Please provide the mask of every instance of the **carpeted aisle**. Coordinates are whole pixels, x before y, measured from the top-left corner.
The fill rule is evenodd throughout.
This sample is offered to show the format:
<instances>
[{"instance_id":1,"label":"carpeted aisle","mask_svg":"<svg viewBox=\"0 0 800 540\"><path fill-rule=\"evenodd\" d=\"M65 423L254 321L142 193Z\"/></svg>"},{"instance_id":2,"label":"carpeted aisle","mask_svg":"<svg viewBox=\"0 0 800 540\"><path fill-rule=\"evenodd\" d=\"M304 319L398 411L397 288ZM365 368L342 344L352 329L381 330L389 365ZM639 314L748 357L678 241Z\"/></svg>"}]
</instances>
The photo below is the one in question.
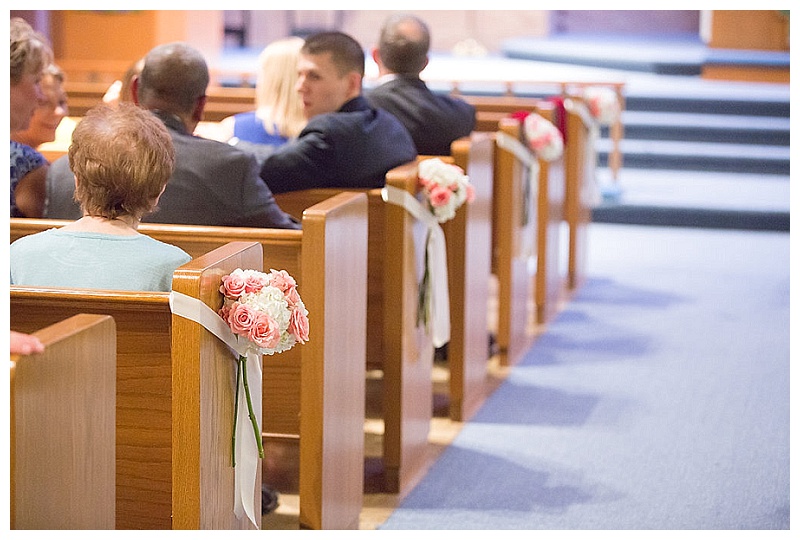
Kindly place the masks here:
<instances>
[{"instance_id":1,"label":"carpeted aisle","mask_svg":"<svg viewBox=\"0 0 800 540\"><path fill-rule=\"evenodd\" d=\"M789 528L789 233L776 232L667 228L593 223L590 227L589 280L490 399L381 528L390 529L712 530Z\"/></svg>"}]
</instances>

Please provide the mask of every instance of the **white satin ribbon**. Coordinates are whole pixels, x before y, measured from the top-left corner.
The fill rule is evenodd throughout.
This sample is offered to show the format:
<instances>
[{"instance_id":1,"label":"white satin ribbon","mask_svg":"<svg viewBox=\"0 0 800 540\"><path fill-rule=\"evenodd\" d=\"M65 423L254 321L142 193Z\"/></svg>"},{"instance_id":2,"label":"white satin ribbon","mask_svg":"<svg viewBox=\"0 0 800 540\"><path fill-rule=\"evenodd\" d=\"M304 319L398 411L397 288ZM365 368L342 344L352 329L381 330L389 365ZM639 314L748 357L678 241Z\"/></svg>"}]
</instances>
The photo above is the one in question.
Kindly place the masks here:
<instances>
[{"instance_id":1,"label":"white satin ribbon","mask_svg":"<svg viewBox=\"0 0 800 540\"><path fill-rule=\"evenodd\" d=\"M431 324L429 330L434 347L441 347L450 341L450 313L446 243L444 233L436 218L413 196L407 191L391 186L385 186L381 193L383 201L403 207L416 219L424 224L428 229L426 250L427 254L429 276L428 287L428 297L431 303L431 311L430 316Z\"/></svg>"},{"instance_id":2,"label":"white satin ribbon","mask_svg":"<svg viewBox=\"0 0 800 540\"><path fill-rule=\"evenodd\" d=\"M540 169L539 161L531 151L521 142L517 139L503 132L500 131L496 133L496 142L499 147L509 152L528 169L527 174L523 174L523 178L528 184L529 200L523 202L528 206L527 211L532 220L535 215L536 202L538 198L538 184ZM517 247L519 251L519 256L525 258L532 258L535 254L535 236L524 238ZM534 227L530 225L524 228L528 231L533 231ZM525 185L520 187L525 190Z\"/></svg>"},{"instance_id":3,"label":"white satin ribbon","mask_svg":"<svg viewBox=\"0 0 800 540\"><path fill-rule=\"evenodd\" d=\"M247 379L258 427L262 425L262 372L261 357L253 348L249 340L240 340L230 329L223 319L212 309L198 299L173 291L170 294L170 305L172 313L198 323L221 340L237 354L247 358ZM253 436L244 388L240 387L238 393L238 407L235 457L236 461L235 474L235 491L234 512L238 519L245 513L256 528L260 530L260 520L257 520L254 508L254 498L259 462L258 446ZM242 380L237 380L237 385L243 384Z\"/></svg>"}]
</instances>

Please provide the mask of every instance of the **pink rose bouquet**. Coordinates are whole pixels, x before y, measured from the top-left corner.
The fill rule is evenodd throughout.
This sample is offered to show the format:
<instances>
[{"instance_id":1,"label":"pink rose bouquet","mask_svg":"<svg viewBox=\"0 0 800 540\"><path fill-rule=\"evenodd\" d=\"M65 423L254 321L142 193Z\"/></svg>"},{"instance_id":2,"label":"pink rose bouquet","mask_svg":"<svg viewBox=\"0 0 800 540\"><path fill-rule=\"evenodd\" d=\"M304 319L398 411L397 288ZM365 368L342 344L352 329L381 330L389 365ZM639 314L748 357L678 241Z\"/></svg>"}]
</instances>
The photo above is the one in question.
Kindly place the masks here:
<instances>
[{"instance_id":1,"label":"pink rose bouquet","mask_svg":"<svg viewBox=\"0 0 800 540\"><path fill-rule=\"evenodd\" d=\"M453 218L457 210L466 202L472 202L475 196L473 186L469 183L469 179L461 168L455 165L446 163L439 158L430 158L421 161L418 166L419 183L425 196L427 205L439 223L443 223Z\"/></svg>"},{"instance_id":2,"label":"pink rose bouquet","mask_svg":"<svg viewBox=\"0 0 800 540\"><path fill-rule=\"evenodd\" d=\"M553 123L536 113L532 113L525 116L523 123L524 134L530 149L535 153L537 157L545 161L552 161L558 159L563 153L563 136L561 132Z\"/></svg>"},{"instance_id":3,"label":"pink rose bouquet","mask_svg":"<svg viewBox=\"0 0 800 540\"><path fill-rule=\"evenodd\" d=\"M584 89L583 94L583 98L586 103L590 113L601 125L611 125L617 121L621 113L621 107L619 99L615 91L608 87L600 86L589 86Z\"/></svg>"},{"instance_id":4,"label":"pink rose bouquet","mask_svg":"<svg viewBox=\"0 0 800 540\"><path fill-rule=\"evenodd\" d=\"M269 274L259 271L237 269L223 278L220 291L224 296L224 302L219 314L237 337L248 340L256 353L271 355L289 350L296 344L308 342L309 332L308 312L298 292L294 278L285 271L270 270ZM246 356L240 354L238 363L237 380L243 380L251 420L259 451L259 456L263 458L261 434L253 413L246 371ZM234 428L233 449L235 450L236 419L238 415L238 408L234 411ZM239 386L237 381L236 403L237 407Z\"/></svg>"}]
</instances>

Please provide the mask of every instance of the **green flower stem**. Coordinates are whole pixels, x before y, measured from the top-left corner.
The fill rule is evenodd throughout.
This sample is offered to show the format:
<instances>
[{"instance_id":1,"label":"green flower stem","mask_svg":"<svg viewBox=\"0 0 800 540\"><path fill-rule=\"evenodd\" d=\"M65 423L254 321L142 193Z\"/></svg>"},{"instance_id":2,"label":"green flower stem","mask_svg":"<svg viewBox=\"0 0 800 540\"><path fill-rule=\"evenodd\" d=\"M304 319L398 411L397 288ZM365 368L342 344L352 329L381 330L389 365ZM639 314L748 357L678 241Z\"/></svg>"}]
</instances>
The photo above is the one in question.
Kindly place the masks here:
<instances>
[{"instance_id":1,"label":"green flower stem","mask_svg":"<svg viewBox=\"0 0 800 540\"><path fill-rule=\"evenodd\" d=\"M241 375L242 361L242 357L240 356L237 362L237 368L235 390L234 411L233 426L231 442L232 444L231 448L232 452L231 456L232 458L232 468L236 466L235 450L236 440L236 434L238 415L238 404L239 386L239 382Z\"/></svg>"},{"instance_id":2,"label":"green flower stem","mask_svg":"<svg viewBox=\"0 0 800 540\"><path fill-rule=\"evenodd\" d=\"M252 405L247 376L246 357L240 355L240 363L242 367L242 372L245 391L248 408L248 412L252 425L259 452L259 457L264 458L263 444L262 442L261 433L254 414Z\"/></svg>"}]
</instances>

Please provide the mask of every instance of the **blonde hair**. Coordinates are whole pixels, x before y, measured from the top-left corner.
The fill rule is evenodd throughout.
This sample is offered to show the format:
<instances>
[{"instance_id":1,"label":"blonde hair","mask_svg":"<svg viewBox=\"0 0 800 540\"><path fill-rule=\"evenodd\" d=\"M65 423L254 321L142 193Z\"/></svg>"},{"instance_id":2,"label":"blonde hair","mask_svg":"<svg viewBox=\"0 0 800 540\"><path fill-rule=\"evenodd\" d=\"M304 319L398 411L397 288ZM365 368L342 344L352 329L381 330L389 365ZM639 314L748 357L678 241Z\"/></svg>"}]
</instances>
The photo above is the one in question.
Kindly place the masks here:
<instances>
[{"instance_id":1,"label":"blonde hair","mask_svg":"<svg viewBox=\"0 0 800 540\"><path fill-rule=\"evenodd\" d=\"M35 31L23 18L11 18L10 23L10 81L12 85L18 84L25 73L37 74L42 72L48 64L52 63L53 55L52 50L46 38L40 33Z\"/></svg>"},{"instance_id":2,"label":"blonde hair","mask_svg":"<svg viewBox=\"0 0 800 540\"><path fill-rule=\"evenodd\" d=\"M68 154L69 164L77 179L75 198L80 204L85 214L113 219L122 216L130 215L139 219L154 209L154 205L172 174L175 162L174 147L170 136L163 123L151 113L133 104L124 102L115 107L100 105L89 110L75 128Z\"/></svg>"},{"instance_id":3,"label":"blonde hair","mask_svg":"<svg viewBox=\"0 0 800 540\"><path fill-rule=\"evenodd\" d=\"M256 81L256 117L261 120L266 132L294 139L301 132L307 121L303 113L301 99L295 88L297 77L297 64L300 50L304 42L303 38L291 37L270 43L261 53L258 59L259 69Z\"/></svg>"}]
</instances>

